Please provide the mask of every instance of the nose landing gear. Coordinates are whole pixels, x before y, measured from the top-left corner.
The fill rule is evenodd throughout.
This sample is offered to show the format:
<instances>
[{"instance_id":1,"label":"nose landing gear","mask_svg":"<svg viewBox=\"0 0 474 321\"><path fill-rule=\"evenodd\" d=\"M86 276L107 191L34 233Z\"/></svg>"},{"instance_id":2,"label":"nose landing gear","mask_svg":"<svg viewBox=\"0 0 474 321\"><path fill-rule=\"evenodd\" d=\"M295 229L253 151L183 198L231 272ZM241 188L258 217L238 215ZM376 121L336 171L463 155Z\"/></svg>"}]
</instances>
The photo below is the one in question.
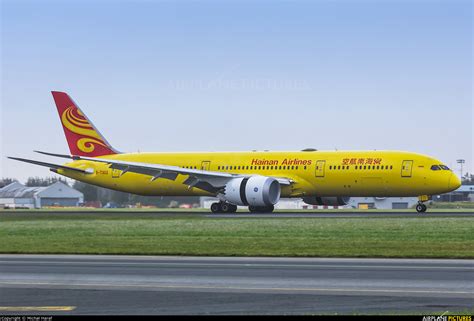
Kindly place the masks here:
<instances>
[{"instance_id":1,"label":"nose landing gear","mask_svg":"<svg viewBox=\"0 0 474 321\"><path fill-rule=\"evenodd\" d=\"M418 213L422 213L426 212L427 208L427 206L421 202L419 202L416 207L416 209Z\"/></svg>"},{"instance_id":2,"label":"nose landing gear","mask_svg":"<svg viewBox=\"0 0 474 321\"><path fill-rule=\"evenodd\" d=\"M425 195L417 197L419 200L417 205L416 206L416 210L418 213L422 213L426 212L427 208L427 207L424 203L424 202L429 200L429 196Z\"/></svg>"}]
</instances>

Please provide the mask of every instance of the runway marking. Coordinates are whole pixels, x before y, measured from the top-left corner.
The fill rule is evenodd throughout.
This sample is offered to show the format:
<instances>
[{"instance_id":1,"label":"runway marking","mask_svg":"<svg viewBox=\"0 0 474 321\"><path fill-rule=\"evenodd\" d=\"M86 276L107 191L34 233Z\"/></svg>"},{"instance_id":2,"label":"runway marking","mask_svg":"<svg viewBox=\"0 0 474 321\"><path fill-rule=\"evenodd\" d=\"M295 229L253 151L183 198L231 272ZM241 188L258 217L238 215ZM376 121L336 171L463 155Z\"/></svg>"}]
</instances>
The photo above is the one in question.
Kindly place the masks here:
<instances>
[{"instance_id":1,"label":"runway marking","mask_svg":"<svg viewBox=\"0 0 474 321\"><path fill-rule=\"evenodd\" d=\"M89 286L124 288L125 287L152 288L177 289L228 290L260 291L272 291L281 292L285 291L304 292L351 292L374 293L400 293L404 294L408 293L429 294L461 294L474 295L474 292L435 290L417 290L403 289L399 290L385 289L360 289L338 288L305 288L257 287L246 287L224 286L204 286L182 285L168 285L158 284L154 285L148 284L118 284L96 283L61 283L39 282L0 282L0 285L29 285L68 286L91 287Z\"/></svg>"},{"instance_id":2,"label":"runway marking","mask_svg":"<svg viewBox=\"0 0 474 321\"><path fill-rule=\"evenodd\" d=\"M0 311L9 312L25 312L29 311L40 312L49 312L68 311L72 311L76 309L76 307L74 306L7 306L1 307L0 305Z\"/></svg>"},{"instance_id":3,"label":"runway marking","mask_svg":"<svg viewBox=\"0 0 474 321\"><path fill-rule=\"evenodd\" d=\"M23 260L19 261L0 261L1 264L25 264L66 265L108 265L131 266L167 266L174 267L172 266L199 267L241 267L256 268L260 267L265 268L276 268L280 267L287 268L377 268L400 269L421 269L425 270L432 269L441 269L451 270L455 269L462 270L470 270L474 271L474 266L431 266L427 265L420 266L398 265L346 265L324 264L272 264L250 263L203 263L159 262L119 262L93 261L89 262L69 261L27 261Z\"/></svg>"}]
</instances>

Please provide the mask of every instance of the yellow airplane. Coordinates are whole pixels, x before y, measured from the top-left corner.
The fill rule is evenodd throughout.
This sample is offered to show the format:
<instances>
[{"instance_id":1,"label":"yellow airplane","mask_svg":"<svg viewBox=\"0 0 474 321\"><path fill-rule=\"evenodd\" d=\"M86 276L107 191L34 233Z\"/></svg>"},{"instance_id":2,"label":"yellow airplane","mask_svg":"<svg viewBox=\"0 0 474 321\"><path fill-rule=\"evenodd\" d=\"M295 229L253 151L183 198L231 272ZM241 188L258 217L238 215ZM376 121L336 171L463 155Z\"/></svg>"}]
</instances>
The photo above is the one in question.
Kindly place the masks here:
<instances>
[{"instance_id":1,"label":"yellow airplane","mask_svg":"<svg viewBox=\"0 0 474 321\"><path fill-rule=\"evenodd\" d=\"M61 165L14 157L8 158L48 167L54 172L77 180L107 188L141 195L170 196L216 196L220 201L211 205L211 212L235 212L238 206L248 206L250 212L271 212L280 198L302 198L306 203L314 205L346 205L350 197L361 196L392 197L416 196L420 199L415 209L419 212L426 212L425 202L431 195L445 193L457 189L461 184L460 179L445 165L437 159L416 153L397 151L318 151L314 149L285 152L208 152L156 153L120 153L112 147L66 93L52 91L70 150L70 155L38 152L47 155L71 159L68 163Z\"/></svg>"}]
</instances>

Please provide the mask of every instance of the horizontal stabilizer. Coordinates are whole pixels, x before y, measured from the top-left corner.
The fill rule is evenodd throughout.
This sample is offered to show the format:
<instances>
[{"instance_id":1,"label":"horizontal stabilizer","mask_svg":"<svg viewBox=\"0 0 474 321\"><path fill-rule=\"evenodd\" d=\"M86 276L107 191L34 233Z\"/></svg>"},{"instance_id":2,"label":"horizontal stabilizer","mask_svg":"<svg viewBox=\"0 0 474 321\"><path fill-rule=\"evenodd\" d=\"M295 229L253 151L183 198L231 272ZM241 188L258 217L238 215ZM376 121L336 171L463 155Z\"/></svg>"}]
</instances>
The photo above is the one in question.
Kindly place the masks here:
<instances>
[{"instance_id":1,"label":"horizontal stabilizer","mask_svg":"<svg viewBox=\"0 0 474 321\"><path fill-rule=\"evenodd\" d=\"M78 172L86 174L90 173L85 170L79 169L77 168L54 164L43 162L32 160L21 158L11 157L7 157L10 159L16 160L41 166L48 167L51 169L58 169L69 170Z\"/></svg>"},{"instance_id":2,"label":"horizontal stabilizer","mask_svg":"<svg viewBox=\"0 0 474 321\"><path fill-rule=\"evenodd\" d=\"M34 150L34 152L50 156L65 158L70 159L77 159L77 157L75 158L74 156L63 154L58 154L46 152Z\"/></svg>"}]
</instances>

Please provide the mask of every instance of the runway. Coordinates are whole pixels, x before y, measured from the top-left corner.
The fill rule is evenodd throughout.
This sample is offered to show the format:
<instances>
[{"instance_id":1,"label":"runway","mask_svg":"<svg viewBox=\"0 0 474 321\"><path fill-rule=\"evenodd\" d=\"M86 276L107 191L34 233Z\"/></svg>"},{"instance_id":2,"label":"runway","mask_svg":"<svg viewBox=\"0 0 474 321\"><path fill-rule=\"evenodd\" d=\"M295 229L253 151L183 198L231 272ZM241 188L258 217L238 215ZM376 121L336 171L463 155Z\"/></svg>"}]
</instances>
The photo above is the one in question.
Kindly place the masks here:
<instances>
[{"instance_id":1,"label":"runway","mask_svg":"<svg viewBox=\"0 0 474 321\"><path fill-rule=\"evenodd\" d=\"M306 212L302 211L300 212L285 212L265 213L261 214L241 212L226 214L211 214L205 215L206 217L233 218L249 218L253 217L262 218L343 218L366 217L454 217L474 217L474 211L468 212L455 212L451 211L439 212L430 212L421 214L414 212L383 212L379 211L369 212L345 211L323 212Z\"/></svg>"},{"instance_id":2,"label":"runway","mask_svg":"<svg viewBox=\"0 0 474 321\"><path fill-rule=\"evenodd\" d=\"M79 210L67 211L55 210L49 211L15 210L5 210L0 212L0 215L12 215L16 216L25 215L33 215L40 218L43 215L62 216L67 215L73 217L76 215L106 216L127 216L131 214L157 216L155 217L170 216L197 216L211 218L343 218L366 217L449 217L455 218L460 217L474 217L474 210L453 211L449 210L428 212L420 214L415 211L379 211L375 210L366 212L362 211L332 210L310 211L300 210L302 211L279 211L271 213L252 213L244 211L239 211L235 213L218 213L214 214L209 211L183 211L179 210L175 211L171 210L167 211L143 211L131 209L127 210L112 210L103 211L91 210Z\"/></svg>"},{"instance_id":3,"label":"runway","mask_svg":"<svg viewBox=\"0 0 474 321\"><path fill-rule=\"evenodd\" d=\"M474 307L474 260L370 259L288 258L248 258L113 256L61 255L0 255L0 314L7 314L173 314L316 314L425 313L445 311L472 311ZM38 313L41 307L52 307L57 309Z\"/></svg>"}]
</instances>

